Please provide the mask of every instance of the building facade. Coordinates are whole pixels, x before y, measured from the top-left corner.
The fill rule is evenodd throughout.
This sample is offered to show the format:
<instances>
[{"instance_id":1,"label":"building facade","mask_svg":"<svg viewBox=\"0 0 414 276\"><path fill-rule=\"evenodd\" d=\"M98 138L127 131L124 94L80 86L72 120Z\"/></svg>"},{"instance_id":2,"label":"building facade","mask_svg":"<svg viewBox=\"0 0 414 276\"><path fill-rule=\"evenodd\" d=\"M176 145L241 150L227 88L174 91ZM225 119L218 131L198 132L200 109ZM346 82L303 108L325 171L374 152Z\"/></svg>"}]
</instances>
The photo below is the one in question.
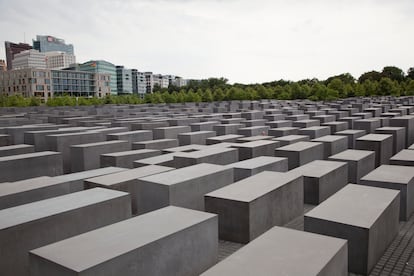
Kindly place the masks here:
<instances>
[{"instance_id":1,"label":"building facade","mask_svg":"<svg viewBox=\"0 0 414 276\"><path fill-rule=\"evenodd\" d=\"M140 72L136 69L132 69L132 82L133 92L134 94L139 96L139 97L143 98L147 92L146 87L146 81L145 74L144 72Z\"/></svg>"},{"instance_id":2,"label":"building facade","mask_svg":"<svg viewBox=\"0 0 414 276\"><path fill-rule=\"evenodd\" d=\"M67 52L52 51L54 52L46 52L44 53L46 57L46 67L50 69L61 69L69 67L71 64L75 64L76 62L76 58L74 55L66 53Z\"/></svg>"},{"instance_id":3,"label":"building facade","mask_svg":"<svg viewBox=\"0 0 414 276\"><path fill-rule=\"evenodd\" d=\"M35 40L33 40L33 48L39 51L40 52L47 52L56 51L65 52L69 54L74 55L74 48L72 44L66 44L64 40L62 39L47 35L37 35Z\"/></svg>"},{"instance_id":4,"label":"building facade","mask_svg":"<svg viewBox=\"0 0 414 276\"><path fill-rule=\"evenodd\" d=\"M17 69L34 68L45 69L46 67L46 58L45 54L33 49L29 50L26 50L14 55L14 59L12 61L12 66L13 70Z\"/></svg>"},{"instance_id":5,"label":"building facade","mask_svg":"<svg viewBox=\"0 0 414 276\"><path fill-rule=\"evenodd\" d=\"M161 88L168 88L169 84L169 80L168 76L166 76L159 74L154 74L153 77L153 81L154 85L158 85Z\"/></svg>"},{"instance_id":6,"label":"building facade","mask_svg":"<svg viewBox=\"0 0 414 276\"><path fill-rule=\"evenodd\" d=\"M116 66L117 84L117 95L133 94L132 74L132 70L124 68L124 66Z\"/></svg>"},{"instance_id":7,"label":"building facade","mask_svg":"<svg viewBox=\"0 0 414 276\"><path fill-rule=\"evenodd\" d=\"M110 75L110 86L112 96L117 94L117 80L116 69L115 65L109 62L102 60L92 60L79 65L78 67L80 71L95 73L99 73L108 74Z\"/></svg>"},{"instance_id":8,"label":"building facade","mask_svg":"<svg viewBox=\"0 0 414 276\"><path fill-rule=\"evenodd\" d=\"M6 63L5 60L0 59L0 71L6 71L7 69Z\"/></svg>"},{"instance_id":9,"label":"building facade","mask_svg":"<svg viewBox=\"0 0 414 276\"><path fill-rule=\"evenodd\" d=\"M12 68L12 60L14 59L14 55L15 55L23 51L32 49L32 46L28 44L24 43L15 43L7 41L5 41L6 63L7 61L7 70L11 70Z\"/></svg>"},{"instance_id":10,"label":"building facade","mask_svg":"<svg viewBox=\"0 0 414 276\"><path fill-rule=\"evenodd\" d=\"M12 70L4 72L0 72L0 95L10 96L13 95L21 95L24 97L38 97L44 101L53 96L61 96L66 95L80 97L103 97L110 94L110 88L109 84L110 78L110 74L101 74L78 71L41 69L37 68L22 69Z\"/></svg>"},{"instance_id":11,"label":"building facade","mask_svg":"<svg viewBox=\"0 0 414 276\"><path fill-rule=\"evenodd\" d=\"M152 72L144 72L145 79L146 83L146 93L153 93L154 83L153 75Z\"/></svg>"}]
</instances>

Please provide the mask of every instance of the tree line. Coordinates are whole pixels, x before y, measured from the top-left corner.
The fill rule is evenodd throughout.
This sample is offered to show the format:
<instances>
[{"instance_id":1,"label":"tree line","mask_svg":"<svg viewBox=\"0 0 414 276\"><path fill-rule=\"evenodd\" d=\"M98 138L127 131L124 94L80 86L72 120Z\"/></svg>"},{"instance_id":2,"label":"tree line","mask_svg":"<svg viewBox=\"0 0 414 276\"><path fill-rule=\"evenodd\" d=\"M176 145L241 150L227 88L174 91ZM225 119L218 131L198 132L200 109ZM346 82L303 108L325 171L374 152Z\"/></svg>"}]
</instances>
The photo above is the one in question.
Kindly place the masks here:
<instances>
[{"instance_id":1,"label":"tree line","mask_svg":"<svg viewBox=\"0 0 414 276\"><path fill-rule=\"evenodd\" d=\"M414 95L414 66L406 72L395 66L385 66L382 71L372 71L364 73L357 79L350 74L346 73L330 77L326 80L308 79L297 81L291 81L281 80L259 84L229 84L226 78L212 78L201 80L190 80L186 86L180 88L172 85L166 88L155 87L153 94L146 94L143 99L135 95L109 96L102 98L77 98L66 96L48 99L46 105L51 106L101 105L106 104L178 103L191 102L207 102L229 100L244 100L275 99L282 100L305 99L316 101L327 101L350 97L365 97L390 95L395 96ZM16 95L7 97L0 97L0 106L32 106L41 104L37 98L26 98Z\"/></svg>"}]
</instances>

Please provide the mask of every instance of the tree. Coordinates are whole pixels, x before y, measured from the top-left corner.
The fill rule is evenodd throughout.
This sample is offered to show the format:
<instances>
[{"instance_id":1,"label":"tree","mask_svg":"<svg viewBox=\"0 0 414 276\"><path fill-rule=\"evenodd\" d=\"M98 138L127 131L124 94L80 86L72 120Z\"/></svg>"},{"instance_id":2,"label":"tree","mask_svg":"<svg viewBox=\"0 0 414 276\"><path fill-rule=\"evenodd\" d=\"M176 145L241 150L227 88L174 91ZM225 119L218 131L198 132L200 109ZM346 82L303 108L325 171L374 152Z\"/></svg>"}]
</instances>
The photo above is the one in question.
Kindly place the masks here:
<instances>
[{"instance_id":1,"label":"tree","mask_svg":"<svg viewBox=\"0 0 414 276\"><path fill-rule=\"evenodd\" d=\"M335 96L336 98L341 97L341 98L345 98L346 96L344 89L344 84L341 79L337 78L335 78L331 80L331 81L327 86L327 88L331 90L336 91ZM332 92L329 94L333 95L334 93Z\"/></svg>"},{"instance_id":2,"label":"tree","mask_svg":"<svg viewBox=\"0 0 414 276\"><path fill-rule=\"evenodd\" d=\"M382 78L387 78L400 82L404 80L405 78L405 76L404 71L397 67L393 66L388 66L384 67L381 74Z\"/></svg>"},{"instance_id":3,"label":"tree","mask_svg":"<svg viewBox=\"0 0 414 276\"><path fill-rule=\"evenodd\" d=\"M412 67L408 69L407 74L407 78L411 78L409 79L414 80L414 67Z\"/></svg>"},{"instance_id":4,"label":"tree","mask_svg":"<svg viewBox=\"0 0 414 276\"><path fill-rule=\"evenodd\" d=\"M378 86L378 95L384 96L386 95L390 95L392 94L394 89L395 89L394 84L392 80L388 78L382 78L379 83Z\"/></svg>"},{"instance_id":5,"label":"tree","mask_svg":"<svg viewBox=\"0 0 414 276\"><path fill-rule=\"evenodd\" d=\"M374 81L379 81L381 79L382 75L380 72L376 71L370 71L365 73L364 73L359 77L358 82L361 83L362 83L367 80Z\"/></svg>"},{"instance_id":6,"label":"tree","mask_svg":"<svg viewBox=\"0 0 414 276\"><path fill-rule=\"evenodd\" d=\"M202 97L201 97L203 102L212 102L214 100L213 95L210 88L207 88L204 92L203 94L202 92Z\"/></svg>"},{"instance_id":7,"label":"tree","mask_svg":"<svg viewBox=\"0 0 414 276\"><path fill-rule=\"evenodd\" d=\"M408 83L406 87L406 95L410 95L410 96L414 95L414 79L411 79Z\"/></svg>"},{"instance_id":8,"label":"tree","mask_svg":"<svg viewBox=\"0 0 414 276\"><path fill-rule=\"evenodd\" d=\"M344 73L342 74L330 77L325 81L325 84L329 84L333 79L339 79L345 84L351 84L355 83L355 78L349 73Z\"/></svg>"},{"instance_id":9,"label":"tree","mask_svg":"<svg viewBox=\"0 0 414 276\"><path fill-rule=\"evenodd\" d=\"M222 89L220 88L216 88L218 89L214 89L213 96L214 101L220 101L224 100L225 96L225 95Z\"/></svg>"}]
</instances>

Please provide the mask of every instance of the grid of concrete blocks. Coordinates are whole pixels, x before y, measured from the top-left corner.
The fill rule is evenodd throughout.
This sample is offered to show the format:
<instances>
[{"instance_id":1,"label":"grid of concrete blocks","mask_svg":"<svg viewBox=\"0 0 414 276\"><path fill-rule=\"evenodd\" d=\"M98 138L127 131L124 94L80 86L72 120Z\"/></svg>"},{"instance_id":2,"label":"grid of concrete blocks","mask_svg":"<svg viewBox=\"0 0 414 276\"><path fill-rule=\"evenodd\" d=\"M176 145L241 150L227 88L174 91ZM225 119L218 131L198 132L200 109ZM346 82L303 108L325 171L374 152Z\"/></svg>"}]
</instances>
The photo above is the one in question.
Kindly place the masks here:
<instances>
[{"instance_id":1,"label":"grid of concrete blocks","mask_svg":"<svg viewBox=\"0 0 414 276\"><path fill-rule=\"evenodd\" d=\"M150 105L120 105L63 107L1 108L0 113L0 274L5 276L91 275L398 275L413 275L414 193L414 97L350 98L333 102L289 101L266 100Z\"/></svg>"}]
</instances>

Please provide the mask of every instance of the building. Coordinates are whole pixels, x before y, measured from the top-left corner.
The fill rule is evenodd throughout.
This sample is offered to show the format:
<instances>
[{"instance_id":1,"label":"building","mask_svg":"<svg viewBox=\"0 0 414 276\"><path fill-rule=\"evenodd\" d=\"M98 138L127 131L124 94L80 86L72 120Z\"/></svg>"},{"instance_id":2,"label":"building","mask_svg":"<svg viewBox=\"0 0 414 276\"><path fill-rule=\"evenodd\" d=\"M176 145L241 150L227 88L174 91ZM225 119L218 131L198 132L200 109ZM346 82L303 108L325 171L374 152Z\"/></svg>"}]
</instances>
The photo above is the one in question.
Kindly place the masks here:
<instances>
[{"instance_id":1,"label":"building","mask_svg":"<svg viewBox=\"0 0 414 276\"><path fill-rule=\"evenodd\" d=\"M52 51L54 52L46 52L44 53L46 57L46 67L52 69L61 69L69 67L71 64L75 64L76 62L76 58L74 55L66 53L67 52Z\"/></svg>"},{"instance_id":2,"label":"building","mask_svg":"<svg viewBox=\"0 0 414 276\"><path fill-rule=\"evenodd\" d=\"M132 73L131 69L127 69L122 66L116 66L117 86L117 94L119 95L128 94L132 94L133 92L132 77Z\"/></svg>"},{"instance_id":3,"label":"building","mask_svg":"<svg viewBox=\"0 0 414 276\"><path fill-rule=\"evenodd\" d=\"M65 44L65 41L62 39L47 35L37 35L35 40L33 40L33 48L41 52L49 52L56 51L65 52L69 54L74 55L74 48L72 44Z\"/></svg>"},{"instance_id":4,"label":"building","mask_svg":"<svg viewBox=\"0 0 414 276\"><path fill-rule=\"evenodd\" d=\"M110 89L109 84L110 78L110 74L101 74L78 71L44 69L34 68L28 68L26 69L17 69L4 72L0 72L0 95L10 96L13 95L21 95L24 97L38 97L45 101L50 97L68 95L72 96L93 97L102 97L110 94Z\"/></svg>"},{"instance_id":5,"label":"building","mask_svg":"<svg viewBox=\"0 0 414 276\"><path fill-rule=\"evenodd\" d=\"M46 58L45 54L33 49L29 50L26 50L14 55L14 57L12 61L12 68L13 70L18 69L33 68L46 69Z\"/></svg>"},{"instance_id":6,"label":"building","mask_svg":"<svg viewBox=\"0 0 414 276\"><path fill-rule=\"evenodd\" d=\"M173 82L174 85L178 87L182 87L187 85L187 80L180 77L175 77L175 80Z\"/></svg>"},{"instance_id":7,"label":"building","mask_svg":"<svg viewBox=\"0 0 414 276\"><path fill-rule=\"evenodd\" d=\"M102 60L92 60L79 65L78 67L80 71L96 73L110 74L110 86L112 96L117 94L117 83L116 66L113 64L109 62Z\"/></svg>"},{"instance_id":8,"label":"building","mask_svg":"<svg viewBox=\"0 0 414 276\"><path fill-rule=\"evenodd\" d=\"M152 72L144 72L145 79L146 83L146 93L153 93L154 83L153 75Z\"/></svg>"},{"instance_id":9,"label":"building","mask_svg":"<svg viewBox=\"0 0 414 276\"><path fill-rule=\"evenodd\" d=\"M32 46L28 44L24 43L13 43L5 40L6 63L7 61L7 70L11 70L12 68L12 60L14 59L14 55L19 53L23 51L32 49Z\"/></svg>"},{"instance_id":10,"label":"building","mask_svg":"<svg viewBox=\"0 0 414 276\"><path fill-rule=\"evenodd\" d=\"M136 69L132 69L132 86L133 94L137 95L142 98L144 97L147 92L146 87L146 81L145 74L144 72L140 72Z\"/></svg>"},{"instance_id":11,"label":"building","mask_svg":"<svg viewBox=\"0 0 414 276\"><path fill-rule=\"evenodd\" d=\"M7 69L6 63L5 60L0 59L0 73L2 71L6 71Z\"/></svg>"},{"instance_id":12,"label":"building","mask_svg":"<svg viewBox=\"0 0 414 276\"><path fill-rule=\"evenodd\" d=\"M166 76L159 74L154 74L153 77L153 81L154 85L158 85L161 88L168 88L169 84L169 80L168 76Z\"/></svg>"}]
</instances>

